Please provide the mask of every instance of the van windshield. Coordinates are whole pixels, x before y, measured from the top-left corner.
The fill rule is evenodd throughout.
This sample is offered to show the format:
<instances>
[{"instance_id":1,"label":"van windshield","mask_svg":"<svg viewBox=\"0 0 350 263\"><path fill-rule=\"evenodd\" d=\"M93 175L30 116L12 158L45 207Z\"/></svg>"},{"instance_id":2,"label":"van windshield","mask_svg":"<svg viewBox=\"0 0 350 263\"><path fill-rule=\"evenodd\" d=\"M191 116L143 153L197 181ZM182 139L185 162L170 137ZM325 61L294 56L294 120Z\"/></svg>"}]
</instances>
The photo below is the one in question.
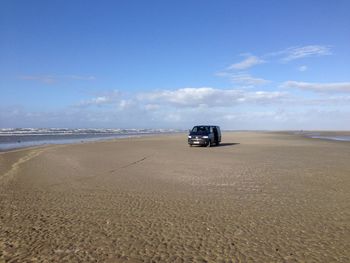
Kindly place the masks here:
<instances>
[{"instance_id":1,"label":"van windshield","mask_svg":"<svg viewBox=\"0 0 350 263\"><path fill-rule=\"evenodd\" d=\"M192 133L202 134L206 134L209 133L209 127L207 126L196 126L192 129Z\"/></svg>"}]
</instances>

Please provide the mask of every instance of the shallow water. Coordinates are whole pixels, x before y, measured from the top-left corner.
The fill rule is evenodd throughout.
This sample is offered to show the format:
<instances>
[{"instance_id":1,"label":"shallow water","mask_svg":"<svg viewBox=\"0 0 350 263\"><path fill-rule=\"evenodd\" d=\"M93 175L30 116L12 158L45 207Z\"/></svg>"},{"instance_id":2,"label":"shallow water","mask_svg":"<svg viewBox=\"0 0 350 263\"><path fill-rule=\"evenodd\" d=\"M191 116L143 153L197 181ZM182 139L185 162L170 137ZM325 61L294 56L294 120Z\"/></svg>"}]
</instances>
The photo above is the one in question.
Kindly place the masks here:
<instances>
[{"instance_id":1,"label":"shallow water","mask_svg":"<svg viewBox=\"0 0 350 263\"><path fill-rule=\"evenodd\" d=\"M343 141L350 141L350 136L349 132L345 131L344 132L334 131L317 132L299 131L298 132L294 132L293 134L302 135L309 138L326 140Z\"/></svg>"},{"instance_id":2,"label":"shallow water","mask_svg":"<svg viewBox=\"0 0 350 263\"><path fill-rule=\"evenodd\" d=\"M311 138L320 139L330 140L343 141L350 141L350 136L327 136L313 135L315 136L310 136Z\"/></svg>"},{"instance_id":3,"label":"shallow water","mask_svg":"<svg viewBox=\"0 0 350 263\"><path fill-rule=\"evenodd\" d=\"M19 128L15 129L0 129L0 151L4 151L21 148L51 144L65 144L80 143L103 140L144 136L162 133L173 133L178 131L173 130L153 129L54 129Z\"/></svg>"}]
</instances>

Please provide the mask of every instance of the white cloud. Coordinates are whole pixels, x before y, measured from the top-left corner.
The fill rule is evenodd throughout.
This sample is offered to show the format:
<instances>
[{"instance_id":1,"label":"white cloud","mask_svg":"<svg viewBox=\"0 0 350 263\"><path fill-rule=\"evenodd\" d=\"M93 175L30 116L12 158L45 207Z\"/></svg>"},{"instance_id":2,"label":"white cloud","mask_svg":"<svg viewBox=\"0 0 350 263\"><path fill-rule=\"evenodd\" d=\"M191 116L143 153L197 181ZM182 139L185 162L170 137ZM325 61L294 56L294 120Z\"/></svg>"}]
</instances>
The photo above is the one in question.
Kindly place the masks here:
<instances>
[{"instance_id":1,"label":"white cloud","mask_svg":"<svg viewBox=\"0 0 350 263\"><path fill-rule=\"evenodd\" d=\"M36 81L41 82L47 84L52 84L65 79L71 80L75 80L92 81L96 79L96 77L94 76L73 75L72 75L22 75L24 76L19 76L18 78L23 80Z\"/></svg>"},{"instance_id":2,"label":"white cloud","mask_svg":"<svg viewBox=\"0 0 350 263\"><path fill-rule=\"evenodd\" d=\"M327 123L319 119L322 112L349 112L349 96L322 94L316 94L312 97L297 97L286 92L274 91L254 91L247 89L221 89L209 87L201 87L197 88L187 88L172 90L160 90L124 95L117 91L106 92L81 102L77 107L71 107L61 112L19 112L15 109L10 110L0 113L0 118L3 126L15 126L15 120L22 125L32 123L38 126L61 126L80 127L107 127L172 128L188 128L197 123L214 123L222 126L227 129L299 129L330 127L342 127L347 119L343 116L329 115ZM291 87L300 82L285 82L285 87ZM317 108L318 112L314 111L313 107ZM308 116L309 111L312 116Z\"/></svg>"},{"instance_id":3,"label":"white cloud","mask_svg":"<svg viewBox=\"0 0 350 263\"><path fill-rule=\"evenodd\" d=\"M303 66L298 67L298 70L302 72L304 72L309 68L305 65L301 65Z\"/></svg>"},{"instance_id":4,"label":"white cloud","mask_svg":"<svg viewBox=\"0 0 350 263\"><path fill-rule=\"evenodd\" d=\"M126 98L118 91L114 91L81 101L73 106L76 108L84 108L97 106L100 108L110 109L114 105L116 110L123 111L129 110L132 111L155 112L166 111L170 109L192 109L196 110L216 107L219 108L232 107L244 104L258 105L275 104L288 101L289 96L286 92L272 91L254 91L234 89L217 89L209 87L202 87L198 88L186 88L174 90L163 90L153 91L130 95Z\"/></svg>"},{"instance_id":5,"label":"white cloud","mask_svg":"<svg viewBox=\"0 0 350 263\"><path fill-rule=\"evenodd\" d=\"M174 90L164 90L145 93L138 96L139 101L145 101L156 102L159 104L169 104L180 107L196 107L200 106L217 107L222 107L233 106L237 104L245 102L256 103L265 103L278 102L286 97L286 93L280 92L254 91L248 91L232 89L216 89L209 87L203 87L199 88L186 88Z\"/></svg>"},{"instance_id":6,"label":"white cloud","mask_svg":"<svg viewBox=\"0 0 350 263\"><path fill-rule=\"evenodd\" d=\"M330 55L332 54L331 49L329 46L319 45L306 45L308 46L294 47L290 47L284 50L268 54L265 56L280 56L282 61L284 62L288 62L293 60L314 56L321 56Z\"/></svg>"},{"instance_id":7,"label":"white cloud","mask_svg":"<svg viewBox=\"0 0 350 263\"><path fill-rule=\"evenodd\" d=\"M231 76L231 81L238 83L250 85L261 85L269 83L271 81L261 78L254 77L248 74L237 74Z\"/></svg>"},{"instance_id":8,"label":"white cloud","mask_svg":"<svg viewBox=\"0 0 350 263\"><path fill-rule=\"evenodd\" d=\"M226 69L229 70L240 70L247 69L253 66L260 64L265 63L265 61L255 56L249 55L247 58L240 62L233 64Z\"/></svg>"},{"instance_id":9,"label":"white cloud","mask_svg":"<svg viewBox=\"0 0 350 263\"><path fill-rule=\"evenodd\" d=\"M66 75L61 77L64 78L79 80L85 80L89 81L96 80L96 77L94 76L90 76L74 75Z\"/></svg>"},{"instance_id":10,"label":"white cloud","mask_svg":"<svg viewBox=\"0 0 350 263\"><path fill-rule=\"evenodd\" d=\"M79 107L96 106L100 106L110 104L114 104L118 102L119 102L121 96L121 92L117 90L113 90L115 91L111 91L99 96L89 99L81 101L74 106Z\"/></svg>"},{"instance_id":11,"label":"white cloud","mask_svg":"<svg viewBox=\"0 0 350 263\"><path fill-rule=\"evenodd\" d=\"M135 103L134 104L133 100L127 99L129 100L123 99L119 102L119 106L118 104L120 110L124 110L129 109L133 107Z\"/></svg>"},{"instance_id":12,"label":"white cloud","mask_svg":"<svg viewBox=\"0 0 350 263\"><path fill-rule=\"evenodd\" d=\"M101 105L111 103L111 98L104 96L100 96L88 100L84 100L79 103L78 102L78 106L84 106Z\"/></svg>"},{"instance_id":13,"label":"white cloud","mask_svg":"<svg viewBox=\"0 0 350 263\"><path fill-rule=\"evenodd\" d=\"M328 95L318 98L317 98L305 100L304 105L310 104L311 105L325 106L334 105L350 105L350 95L346 96L329 96L329 94L326 94Z\"/></svg>"},{"instance_id":14,"label":"white cloud","mask_svg":"<svg viewBox=\"0 0 350 263\"><path fill-rule=\"evenodd\" d=\"M221 77L225 77L229 78L231 82L240 84L245 85L252 86L263 85L268 83L271 81L261 78L254 77L247 73L240 73L222 72L218 72L220 73L216 73L216 75Z\"/></svg>"},{"instance_id":15,"label":"white cloud","mask_svg":"<svg viewBox=\"0 0 350 263\"><path fill-rule=\"evenodd\" d=\"M145 108L147 111L151 111L158 110L160 107L160 105L156 104L147 104L146 103Z\"/></svg>"},{"instance_id":16,"label":"white cloud","mask_svg":"<svg viewBox=\"0 0 350 263\"><path fill-rule=\"evenodd\" d=\"M271 111L253 111L245 112L231 113L225 114L221 117L224 119L230 121L245 121L254 119L255 121L258 120L264 120L264 121L273 119L278 120L276 119L281 119L281 115L280 112L273 111L269 110Z\"/></svg>"},{"instance_id":17,"label":"white cloud","mask_svg":"<svg viewBox=\"0 0 350 263\"><path fill-rule=\"evenodd\" d=\"M257 91L253 92L249 92L245 94L244 93L244 98L249 102L268 103L273 103L280 102L284 99L287 98L287 94L285 93L274 91L276 92L264 91Z\"/></svg>"},{"instance_id":18,"label":"white cloud","mask_svg":"<svg viewBox=\"0 0 350 263\"><path fill-rule=\"evenodd\" d=\"M36 81L41 82L47 84L51 84L55 83L57 79L53 76L47 75L38 76L30 75L27 75L23 76L19 76L19 79L32 81Z\"/></svg>"},{"instance_id":19,"label":"white cloud","mask_svg":"<svg viewBox=\"0 0 350 263\"><path fill-rule=\"evenodd\" d=\"M169 113L164 116L166 121L174 122L178 122L182 120L182 115L178 113L172 113L174 112L170 113Z\"/></svg>"},{"instance_id":20,"label":"white cloud","mask_svg":"<svg viewBox=\"0 0 350 263\"><path fill-rule=\"evenodd\" d=\"M156 101L160 103L171 103L176 105L189 106L197 105L207 100L211 96L215 93L215 89L204 87L202 88L186 88L175 90L162 90L146 93L140 94L138 97L140 101Z\"/></svg>"},{"instance_id":21,"label":"white cloud","mask_svg":"<svg viewBox=\"0 0 350 263\"><path fill-rule=\"evenodd\" d=\"M269 105L249 104L241 104L241 107L232 107L228 106L220 107L168 107L162 104L159 109L148 111L142 106L148 104L138 104L122 109L118 107L78 108L69 108L59 111L35 112L26 110L22 108L10 107L3 108L0 104L0 127L70 127L75 128L79 127L112 128L181 128L185 129L200 123L211 123L220 125L224 129L247 129L262 130L266 129L271 130L276 129L280 130L293 129L350 129L350 109L344 101L343 106L339 106L336 97L333 105L327 104L327 96L320 103L326 103L320 108L316 101L314 105L306 107L295 107L295 104L277 103ZM255 100L259 95L265 98L267 94L261 93L251 93ZM306 101L300 100L301 105L305 105Z\"/></svg>"},{"instance_id":22,"label":"white cloud","mask_svg":"<svg viewBox=\"0 0 350 263\"><path fill-rule=\"evenodd\" d=\"M287 88L295 88L303 90L308 90L312 91L325 93L330 92L350 92L350 82L345 82L325 83L317 83L305 82L291 81L287 81L282 84L282 87Z\"/></svg>"}]
</instances>

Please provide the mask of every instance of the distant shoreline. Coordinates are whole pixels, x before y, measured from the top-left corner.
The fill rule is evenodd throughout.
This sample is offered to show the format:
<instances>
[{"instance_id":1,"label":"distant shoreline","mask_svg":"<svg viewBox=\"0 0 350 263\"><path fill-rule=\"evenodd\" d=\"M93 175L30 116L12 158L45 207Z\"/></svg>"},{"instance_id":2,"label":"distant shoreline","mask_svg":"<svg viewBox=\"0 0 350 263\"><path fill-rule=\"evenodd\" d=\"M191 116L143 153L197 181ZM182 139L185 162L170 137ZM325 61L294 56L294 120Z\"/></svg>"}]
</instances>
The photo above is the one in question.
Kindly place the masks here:
<instances>
[{"instance_id":1,"label":"distant shoreline","mask_svg":"<svg viewBox=\"0 0 350 263\"><path fill-rule=\"evenodd\" d=\"M17 149L23 149L31 147L50 145L68 144L87 143L87 142L104 141L136 137L153 136L159 134L175 134L181 132L177 130L157 130L153 129L147 130L121 130L116 132L112 132L107 129L106 130L100 129L95 132L95 130L88 129L84 130L82 129L74 130L64 129L64 131L56 129L21 129L21 132L16 131L12 132L7 129L0 129L0 152L5 152Z\"/></svg>"},{"instance_id":2,"label":"distant shoreline","mask_svg":"<svg viewBox=\"0 0 350 263\"><path fill-rule=\"evenodd\" d=\"M11 133L10 129L0 129L0 152L6 152L14 150L23 149L40 146L85 143L99 141L106 141L120 139L168 134L187 133L183 130L164 130L148 129L137 130L133 129L127 130L114 129L119 132L111 132L111 129L28 129L11 129L16 131ZM249 132L259 132L264 133L285 132L290 134L299 135L305 138L344 142L350 141L350 131L246 131ZM239 130L225 130L222 132L243 132ZM18 130L22 130L19 133Z\"/></svg>"}]
</instances>

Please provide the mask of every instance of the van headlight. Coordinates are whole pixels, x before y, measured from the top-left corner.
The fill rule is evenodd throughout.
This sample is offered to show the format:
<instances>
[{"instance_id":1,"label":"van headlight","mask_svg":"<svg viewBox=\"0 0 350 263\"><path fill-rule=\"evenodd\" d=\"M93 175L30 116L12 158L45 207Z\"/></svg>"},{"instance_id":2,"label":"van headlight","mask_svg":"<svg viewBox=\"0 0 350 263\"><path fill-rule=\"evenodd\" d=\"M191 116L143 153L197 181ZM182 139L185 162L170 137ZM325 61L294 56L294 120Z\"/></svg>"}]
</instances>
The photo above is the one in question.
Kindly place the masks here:
<instances>
[{"instance_id":1,"label":"van headlight","mask_svg":"<svg viewBox=\"0 0 350 263\"><path fill-rule=\"evenodd\" d=\"M192 138L191 135L188 135L188 138Z\"/></svg>"},{"instance_id":2,"label":"van headlight","mask_svg":"<svg viewBox=\"0 0 350 263\"><path fill-rule=\"evenodd\" d=\"M208 136L202 136L202 138L207 139L208 139Z\"/></svg>"}]
</instances>

